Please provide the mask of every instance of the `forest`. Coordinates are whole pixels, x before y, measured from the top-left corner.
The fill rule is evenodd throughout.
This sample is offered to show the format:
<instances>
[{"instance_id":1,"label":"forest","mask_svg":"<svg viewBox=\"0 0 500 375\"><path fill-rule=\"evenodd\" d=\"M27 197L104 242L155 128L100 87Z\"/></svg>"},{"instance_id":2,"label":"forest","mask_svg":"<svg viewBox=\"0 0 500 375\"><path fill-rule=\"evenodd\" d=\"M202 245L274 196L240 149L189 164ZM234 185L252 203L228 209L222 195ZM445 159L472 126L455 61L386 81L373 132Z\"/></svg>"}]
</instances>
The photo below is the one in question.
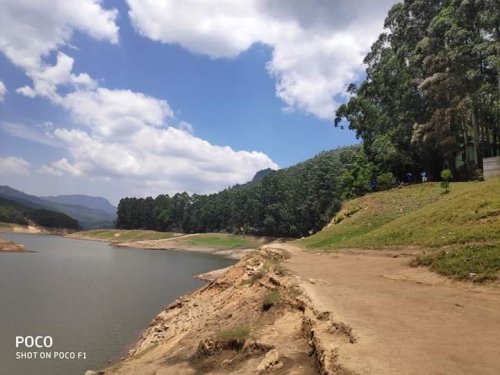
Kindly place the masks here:
<instances>
[{"instance_id":1,"label":"forest","mask_svg":"<svg viewBox=\"0 0 500 375\"><path fill-rule=\"evenodd\" d=\"M349 85L350 100L336 111L335 125L342 126L346 123L362 140L367 157L382 170L401 175L409 171L415 173L424 170L432 177L437 178L444 167L451 169L455 177L464 180L473 178L481 174L483 157L500 155L499 135L500 125L500 41L500 3L496 0L408 0L393 6L385 21L385 32L380 35L365 58L366 78L362 83Z\"/></svg>"},{"instance_id":2,"label":"forest","mask_svg":"<svg viewBox=\"0 0 500 375\"><path fill-rule=\"evenodd\" d=\"M2 198L0 198L0 222L13 223L23 225L27 225L31 223L44 227L53 228L80 229L78 221L63 213L58 212L41 208L39 209L29 207L20 203Z\"/></svg>"},{"instance_id":3,"label":"forest","mask_svg":"<svg viewBox=\"0 0 500 375\"><path fill-rule=\"evenodd\" d=\"M370 190L391 188L398 181L404 181L408 172L417 177L422 171L436 181L444 168L450 169L456 179L464 180L481 178L482 158L500 154L500 75L500 10L498 0L407 0L392 7L385 21L384 28L364 59L366 74L364 80L348 86L349 101L337 109L334 125L354 130L363 144L322 153L312 159L289 168L262 174L251 182L209 195L178 193L173 196L161 195L155 198L123 198L118 205L117 228L137 228L186 232L226 232L286 237L300 237L314 233L327 224L339 209L343 200L364 194Z\"/></svg>"}]
</instances>

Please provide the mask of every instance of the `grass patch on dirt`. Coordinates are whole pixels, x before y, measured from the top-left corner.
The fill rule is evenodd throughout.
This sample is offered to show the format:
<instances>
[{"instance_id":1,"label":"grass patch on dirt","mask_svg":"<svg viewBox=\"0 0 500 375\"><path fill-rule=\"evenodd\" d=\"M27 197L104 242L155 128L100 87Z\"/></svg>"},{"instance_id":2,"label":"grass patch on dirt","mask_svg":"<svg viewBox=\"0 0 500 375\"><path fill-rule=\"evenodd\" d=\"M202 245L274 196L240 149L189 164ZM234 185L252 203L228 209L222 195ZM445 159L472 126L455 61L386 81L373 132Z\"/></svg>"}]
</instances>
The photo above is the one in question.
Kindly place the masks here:
<instances>
[{"instance_id":1,"label":"grass patch on dirt","mask_svg":"<svg viewBox=\"0 0 500 375\"><path fill-rule=\"evenodd\" d=\"M251 331L250 327L246 326L238 326L225 330L223 330L217 333L217 338L223 340L243 340L250 339L251 337Z\"/></svg>"},{"instance_id":2,"label":"grass patch on dirt","mask_svg":"<svg viewBox=\"0 0 500 375\"><path fill-rule=\"evenodd\" d=\"M277 291L271 291L264 296L263 301L263 311L267 311L280 302L282 298L281 294Z\"/></svg>"},{"instance_id":3,"label":"grass patch on dirt","mask_svg":"<svg viewBox=\"0 0 500 375\"><path fill-rule=\"evenodd\" d=\"M496 244L490 245L468 245L460 246L447 250L441 250L433 254L421 256L417 257L412 265L427 266L432 270L449 277L461 280L470 280L476 282L482 282L488 280L494 280L498 278L498 273L500 270L500 245Z\"/></svg>"},{"instance_id":4,"label":"grass patch on dirt","mask_svg":"<svg viewBox=\"0 0 500 375\"><path fill-rule=\"evenodd\" d=\"M242 236L237 236L226 234L209 234L205 235L201 234L189 238L189 244L199 246L211 247L220 248L255 248L259 246L258 242L250 238Z\"/></svg>"},{"instance_id":5,"label":"grass patch on dirt","mask_svg":"<svg viewBox=\"0 0 500 375\"><path fill-rule=\"evenodd\" d=\"M360 209L349 216L346 215L340 223L330 225L314 235L298 242L298 244L311 249L320 249L359 248L378 249L410 245L431 248L474 242L500 242L500 178L482 182L451 183L449 194L442 194L438 183L430 183L414 185L388 191L374 193L345 203L345 207L359 207Z\"/></svg>"},{"instance_id":6,"label":"grass patch on dirt","mask_svg":"<svg viewBox=\"0 0 500 375\"><path fill-rule=\"evenodd\" d=\"M173 238L174 234L170 232L160 232L148 230L132 230L110 229L93 229L95 230L90 230L78 232L73 234L72 237L81 238L92 238L100 240L111 241L117 241L121 242L130 241L153 240L166 239Z\"/></svg>"}]
</instances>

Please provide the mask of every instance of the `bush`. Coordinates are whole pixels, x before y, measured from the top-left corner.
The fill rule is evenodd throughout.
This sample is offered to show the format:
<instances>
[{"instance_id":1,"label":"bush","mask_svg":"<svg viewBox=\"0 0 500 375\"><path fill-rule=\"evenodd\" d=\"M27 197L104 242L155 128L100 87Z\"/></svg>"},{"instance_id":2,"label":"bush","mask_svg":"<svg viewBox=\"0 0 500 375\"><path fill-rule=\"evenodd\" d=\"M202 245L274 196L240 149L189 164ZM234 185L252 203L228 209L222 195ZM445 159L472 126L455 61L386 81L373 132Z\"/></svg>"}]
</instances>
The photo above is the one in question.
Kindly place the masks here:
<instances>
[{"instance_id":1,"label":"bush","mask_svg":"<svg viewBox=\"0 0 500 375\"><path fill-rule=\"evenodd\" d=\"M233 328L221 331L217 334L217 338L223 340L245 340L250 338L251 336L251 330L249 327L245 326L238 326Z\"/></svg>"},{"instance_id":2,"label":"bush","mask_svg":"<svg viewBox=\"0 0 500 375\"><path fill-rule=\"evenodd\" d=\"M387 190L393 187L396 181L395 177L394 176L391 172L387 172L382 174L377 177L377 185L379 190Z\"/></svg>"},{"instance_id":3,"label":"bush","mask_svg":"<svg viewBox=\"0 0 500 375\"><path fill-rule=\"evenodd\" d=\"M460 246L447 250L440 251L434 254L421 256L417 257L412 265L424 266L428 267L432 270L449 277L461 280L470 280L476 282L482 282L488 280L494 280L498 278L498 271L500 271L500 245L496 244L482 244L478 245L468 245Z\"/></svg>"},{"instance_id":4,"label":"bush","mask_svg":"<svg viewBox=\"0 0 500 375\"><path fill-rule=\"evenodd\" d=\"M444 190L445 188L445 193L447 193L449 192L449 188L450 182L451 181L453 177L452 173L450 169L443 169L445 170L441 171L440 178L441 176L441 186Z\"/></svg>"},{"instance_id":5,"label":"bush","mask_svg":"<svg viewBox=\"0 0 500 375\"><path fill-rule=\"evenodd\" d=\"M268 293L264 296L263 305L263 311L267 311L281 300L281 295L278 291L273 291Z\"/></svg>"}]
</instances>

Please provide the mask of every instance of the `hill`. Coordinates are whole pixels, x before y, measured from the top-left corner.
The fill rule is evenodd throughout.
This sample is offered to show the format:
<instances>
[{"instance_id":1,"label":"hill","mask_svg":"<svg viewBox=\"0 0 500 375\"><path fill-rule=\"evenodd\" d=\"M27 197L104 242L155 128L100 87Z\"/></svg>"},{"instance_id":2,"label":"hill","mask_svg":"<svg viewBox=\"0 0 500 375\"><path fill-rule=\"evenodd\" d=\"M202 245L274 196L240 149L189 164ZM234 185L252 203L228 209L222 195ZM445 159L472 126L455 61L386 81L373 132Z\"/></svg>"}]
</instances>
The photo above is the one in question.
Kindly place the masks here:
<instances>
[{"instance_id":1,"label":"hill","mask_svg":"<svg viewBox=\"0 0 500 375\"><path fill-rule=\"evenodd\" d=\"M78 221L67 215L62 213L41 208L34 208L26 206L20 203L1 198L0 199L0 222L12 223L25 225L31 222L43 227L52 228L79 229L79 225Z\"/></svg>"},{"instance_id":2,"label":"hill","mask_svg":"<svg viewBox=\"0 0 500 375\"><path fill-rule=\"evenodd\" d=\"M63 213L77 220L82 228L86 229L111 227L114 225L115 215L102 209L95 208L96 205L103 204L102 200L106 200L102 198L79 196L83 198L64 198L54 197L42 198L24 193L8 186L0 186L0 197L12 201L19 203L27 207L38 209L44 209ZM63 203L62 201L80 202L82 204L73 204Z\"/></svg>"},{"instance_id":3,"label":"hill","mask_svg":"<svg viewBox=\"0 0 500 375\"><path fill-rule=\"evenodd\" d=\"M112 216L116 215L117 208L110 203L106 198L100 197L96 197L84 195L58 195L60 196L55 196L39 197L43 200L51 202L58 204L82 206L93 209L99 210L107 213Z\"/></svg>"},{"instance_id":4,"label":"hill","mask_svg":"<svg viewBox=\"0 0 500 375\"><path fill-rule=\"evenodd\" d=\"M414 264L429 266L440 273L459 278L472 278L476 280L495 278L500 264L500 178L482 182L462 182L452 183L450 194L444 194L437 183L425 183L382 192L373 193L344 203L341 210L330 224L321 231L296 243L310 249L332 250L353 248L360 249L417 248L425 251L425 255L420 256Z\"/></svg>"},{"instance_id":5,"label":"hill","mask_svg":"<svg viewBox=\"0 0 500 375\"><path fill-rule=\"evenodd\" d=\"M274 171L267 170L257 174L253 181L214 194L206 195L179 193L171 197L165 194L152 198L122 198L118 206L117 219L117 228L126 229L145 229L188 233L223 232L278 237L299 237L313 233L324 227L339 208L341 200L346 196L363 194L368 189L372 172L358 146L353 146L320 153L315 157L285 169Z\"/></svg>"}]
</instances>

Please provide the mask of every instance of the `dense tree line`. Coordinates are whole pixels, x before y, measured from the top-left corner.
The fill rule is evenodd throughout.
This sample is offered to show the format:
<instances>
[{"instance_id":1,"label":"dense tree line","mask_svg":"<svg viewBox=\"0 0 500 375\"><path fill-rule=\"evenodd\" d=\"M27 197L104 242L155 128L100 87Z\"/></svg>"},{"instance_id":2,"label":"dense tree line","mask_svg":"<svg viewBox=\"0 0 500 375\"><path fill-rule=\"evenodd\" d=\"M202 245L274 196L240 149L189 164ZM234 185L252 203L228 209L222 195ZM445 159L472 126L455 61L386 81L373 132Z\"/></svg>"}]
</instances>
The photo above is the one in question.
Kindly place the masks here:
<instances>
[{"instance_id":1,"label":"dense tree line","mask_svg":"<svg viewBox=\"0 0 500 375\"><path fill-rule=\"evenodd\" d=\"M274 236L299 237L317 231L327 224L338 210L342 199L364 193L368 190L370 181L373 176L373 165L367 161L362 150L358 147L350 147L322 153L314 158L286 169L258 174L252 182L230 188L215 194L203 195L179 193L172 196L160 195L155 198L124 198L119 202L117 216L117 227L127 229L138 228L164 231L201 232L227 232Z\"/></svg>"},{"instance_id":2,"label":"dense tree line","mask_svg":"<svg viewBox=\"0 0 500 375\"><path fill-rule=\"evenodd\" d=\"M345 119L363 140L366 156L382 170L401 176L410 170L414 173L424 170L436 178L445 166L453 170L455 175L465 178L473 177L475 170L482 167L482 157L499 155L500 109L499 95L500 85L500 46L499 42L500 8L498 0L406 0L393 6L385 20L385 32L379 36L364 61L367 67L365 80L359 85L350 84L349 91L352 95L348 103L338 109L335 122L341 126Z\"/></svg>"}]
</instances>

